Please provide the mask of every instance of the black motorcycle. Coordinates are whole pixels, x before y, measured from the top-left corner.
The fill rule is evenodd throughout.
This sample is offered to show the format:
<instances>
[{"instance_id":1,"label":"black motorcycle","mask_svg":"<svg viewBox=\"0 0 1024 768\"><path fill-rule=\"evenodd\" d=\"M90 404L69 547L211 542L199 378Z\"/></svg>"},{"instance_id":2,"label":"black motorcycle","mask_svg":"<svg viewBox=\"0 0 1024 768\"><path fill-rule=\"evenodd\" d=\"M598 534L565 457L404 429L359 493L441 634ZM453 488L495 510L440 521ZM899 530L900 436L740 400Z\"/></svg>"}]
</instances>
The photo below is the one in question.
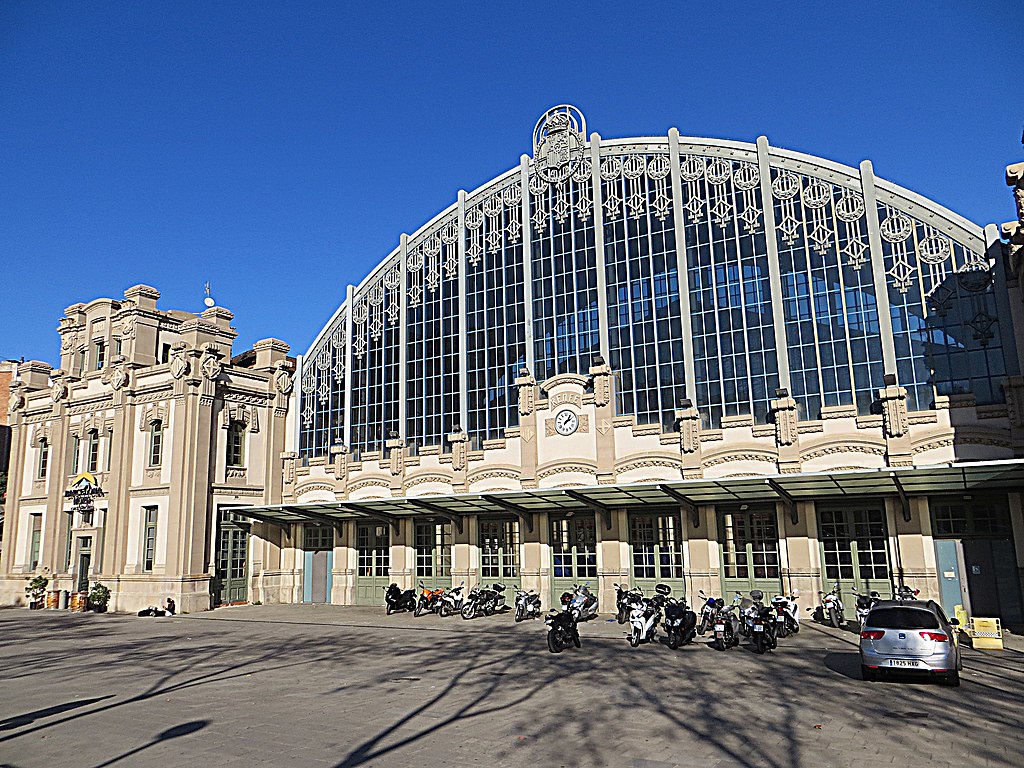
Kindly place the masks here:
<instances>
[{"instance_id":1,"label":"black motorcycle","mask_svg":"<svg viewBox=\"0 0 1024 768\"><path fill-rule=\"evenodd\" d=\"M383 587L385 594L385 599L386 615L390 615L397 611L414 611L416 604L416 595L414 590L401 590L396 583L392 583L387 587Z\"/></svg>"},{"instance_id":2,"label":"black motorcycle","mask_svg":"<svg viewBox=\"0 0 1024 768\"><path fill-rule=\"evenodd\" d=\"M722 598L715 598L716 610L713 620L714 636L713 646L718 650L725 650L739 645L739 626L741 622L736 613L739 604L735 603L726 607Z\"/></svg>"},{"instance_id":3,"label":"black motorcycle","mask_svg":"<svg viewBox=\"0 0 1024 768\"><path fill-rule=\"evenodd\" d=\"M689 609L684 597L679 599L673 598L668 598L664 608L664 617L663 624L667 634L667 641L670 648L674 650L680 646L692 642L696 633L697 616L695 612Z\"/></svg>"},{"instance_id":4,"label":"black motorcycle","mask_svg":"<svg viewBox=\"0 0 1024 768\"><path fill-rule=\"evenodd\" d=\"M547 640L548 648L551 653L559 653L564 649L573 646L577 648L581 646L576 615L573 611L564 610L558 611L553 609L545 619L545 623L548 627Z\"/></svg>"},{"instance_id":5,"label":"black motorcycle","mask_svg":"<svg viewBox=\"0 0 1024 768\"><path fill-rule=\"evenodd\" d=\"M770 606L763 605L763 593L759 590L755 590L750 593L753 600L752 604L747 610L746 614L750 641L756 653L762 654L777 647L776 625L777 625L775 610Z\"/></svg>"},{"instance_id":6,"label":"black motorcycle","mask_svg":"<svg viewBox=\"0 0 1024 768\"><path fill-rule=\"evenodd\" d=\"M505 595L506 585L499 583L494 583L490 589L478 585L473 587L463 604L461 611L463 619L471 619L478 615L490 616L505 607Z\"/></svg>"},{"instance_id":7,"label":"black motorcycle","mask_svg":"<svg viewBox=\"0 0 1024 768\"><path fill-rule=\"evenodd\" d=\"M616 603L617 613L616 617L619 624L625 624L629 619L633 606L642 599L642 592L636 587L630 589L625 585L616 584L614 584L616 591Z\"/></svg>"}]
</instances>

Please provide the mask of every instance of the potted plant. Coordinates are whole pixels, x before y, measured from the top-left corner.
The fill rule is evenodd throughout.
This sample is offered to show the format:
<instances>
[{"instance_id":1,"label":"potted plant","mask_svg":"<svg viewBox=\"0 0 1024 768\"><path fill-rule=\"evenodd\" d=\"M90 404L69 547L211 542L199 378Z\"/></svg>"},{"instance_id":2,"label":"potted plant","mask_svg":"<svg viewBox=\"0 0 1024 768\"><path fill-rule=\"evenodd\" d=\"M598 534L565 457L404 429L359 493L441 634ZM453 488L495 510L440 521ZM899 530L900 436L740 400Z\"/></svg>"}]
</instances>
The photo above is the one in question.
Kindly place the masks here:
<instances>
[{"instance_id":1,"label":"potted plant","mask_svg":"<svg viewBox=\"0 0 1024 768\"><path fill-rule=\"evenodd\" d=\"M25 589L26 596L29 600L29 607L32 609L38 609L43 607L47 587L49 583L49 578L40 574L28 579L28 583Z\"/></svg>"},{"instance_id":2,"label":"potted plant","mask_svg":"<svg viewBox=\"0 0 1024 768\"><path fill-rule=\"evenodd\" d=\"M100 582L95 582L88 595L88 605L94 612L101 613L106 611L111 594L109 589Z\"/></svg>"}]
</instances>

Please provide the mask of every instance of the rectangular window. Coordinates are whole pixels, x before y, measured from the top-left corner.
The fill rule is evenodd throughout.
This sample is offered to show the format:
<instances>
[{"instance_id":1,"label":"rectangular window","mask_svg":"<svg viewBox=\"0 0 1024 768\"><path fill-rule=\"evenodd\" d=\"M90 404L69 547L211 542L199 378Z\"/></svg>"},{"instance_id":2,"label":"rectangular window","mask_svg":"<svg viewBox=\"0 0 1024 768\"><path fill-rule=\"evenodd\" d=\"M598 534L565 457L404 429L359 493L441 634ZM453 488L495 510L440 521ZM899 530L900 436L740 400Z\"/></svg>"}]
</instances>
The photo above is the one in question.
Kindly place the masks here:
<instances>
[{"instance_id":1,"label":"rectangular window","mask_svg":"<svg viewBox=\"0 0 1024 768\"><path fill-rule=\"evenodd\" d=\"M81 439L76 435L72 435L72 442L71 469L71 474L76 474L79 470L79 459Z\"/></svg>"},{"instance_id":2,"label":"rectangular window","mask_svg":"<svg viewBox=\"0 0 1024 768\"><path fill-rule=\"evenodd\" d=\"M117 357L122 355L123 347L123 343L121 337L114 338L114 356Z\"/></svg>"},{"instance_id":3,"label":"rectangular window","mask_svg":"<svg viewBox=\"0 0 1024 768\"><path fill-rule=\"evenodd\" d=\"M109 427L106 431L106 436L105 467L108 472L110 471L111 467L113 436L113 429Z\"/></svg>"},{"instance_id":4,"label":"rectangular window","mask_svg":"<svg viewBox=\"0 0 1024 768\"><path fill-rule=\"evenodd\" d=\"M42 521L42 514L33 514L31 517L31 534L30 557L30 570L34 571L38 566L39 562Z\"/></svg>"},{"instance_id":5,"label":"rectangular window","mask_svg":"<svg viewBox=\"0 0 1024 768\"><path fill-rule=\"evenodd\" d=\"M143 507L144 521L143 571L150 572L153 570L153 565L155 557L155 549L158 507L154 506Z\"/></svg>"},{"instance_id":6,"label":"rectangular window","mask_svg":"<svg viewBox=\"0 0 1024 768\"><path fill-rule=\"evenodd\" d=\"M158 421L154 421L150 426L149 439L148 462L148 467L157 467L161 466L162 460L162 445L163 439L162 422Z\"/></svg>"},{"instance_id":7,"label":"rectangular window","mask_svg":"<svg viewBox=\"0 0 1024 768\"><path fill-rule=\"evenodd\" d=\"M168 363L170 358L171 346L170 344L164 344L161 346L160 363Z\"/></svg>"},{"instance_id":8,"label":"rectangular window","mask_svg":"<svg viewBox=\"0 0 1024 768\"><path fill-rule=\"evenodd\" d=\"M97 430L90 430L88 437L88 455L87 472L97 472L99 467L99 435Z\"/></svg>"},{"instance_id":9,"label":"rectangular window","mask_svg":"<svg viewBox=\"0 0 1024 768\"><path fill-rule=\"evenodd\" d=\"M39 458L37 468L37 479L45 479L47 473L48 465L49 448L47 439L41 439L39 446Z\"/></svg>"},{"instance_id":10,"label":"rectangular window","mask_svg":"<svg viewBox=\"0 0 1024 768\"><path fill-rule=\"evenodd\" d=\"M245 425L239 422L232 422L228 431L227 462L227 467L244 467Z\"/></svg>"},{"instance_id":11,"label":"rectangular window","mask_svg":"<svg viewBox=\"0 0 1024 768\"><path fill-rule=\"evenodd\" d=\"M105 343L101 340L94 342L94 370L100 370L104 367L105 363L106 350Z\"/></svg>"}]
</instances>

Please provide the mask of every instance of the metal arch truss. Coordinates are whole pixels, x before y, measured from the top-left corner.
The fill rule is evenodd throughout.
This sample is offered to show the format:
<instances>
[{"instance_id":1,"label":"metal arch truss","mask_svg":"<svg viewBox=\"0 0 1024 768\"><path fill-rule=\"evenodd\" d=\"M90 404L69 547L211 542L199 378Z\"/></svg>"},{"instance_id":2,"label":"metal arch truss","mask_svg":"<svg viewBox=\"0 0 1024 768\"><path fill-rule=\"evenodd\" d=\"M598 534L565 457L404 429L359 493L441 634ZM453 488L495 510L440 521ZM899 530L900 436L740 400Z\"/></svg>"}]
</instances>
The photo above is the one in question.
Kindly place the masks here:
<instances>
[{"instance_id":1,"label":"metal arch truss","mask_svg":"<svg viewBox=\"0 0 1024 768\"><path fill-rule=\"evenodd\" d=\"M528 362L534 357L533 336L552 318L532 317L532 249L524 246L544 241L554 222L576 222L602 233L598 225L645 217L673 228L697 223L710 232L729 229L737 238L758 233L765 236L776 328L783 324L778 250L798 244L856 271L871 263L879 323L890 322L890 294L897 297L919 283L922 312L948 301L946 278L955 275L970 290L962 275L991 268L985 231L932 201L876 177L869 161L857 169L809 155L771 147L764 137L753 143L683 137L673 130L668 136L602 140L596 133L587 138L582 113L564 104L549 111L537 126L535 155L452 204L407 238L355 287L307 352L299 385L302 450L308 457L344 440L352 450L379 450L387 437L379 423L396 426L400 438L407 439L407 419L403 418L410 366L398 363L405 350L395 329L407 329L411 312L431 296L445 295L456 317L466 319L467 279L483 270L486 259L514 253L522 263L525 327L522 343ZM456 336L458 355L443 363L458 388L467 380L467 324L459 321ZM681 245L675 290L687 294L689 246ZM611 306L597 315L601 353L607 360ZM966 321L983 337L994 318L983 313ZM788 364L776 338L781 387L789 388ZM388 416L378 422L358 403L377 402ZM891 338L883 347L885 373L895 373ZM683 360L693 360L694 338L683 333ZM598 269L598 300L605 301L605 270ZM458 423L472 432L463 401ZM693 381L686 381L687 395L696 402ZM444 280L460 290L445 294ZM676 243L685 243L685 233L675 232ZM680 306L689 307L688 297L680 296ZM592 261L600 266L604 249Z\"/></svg>"}]
</instances>

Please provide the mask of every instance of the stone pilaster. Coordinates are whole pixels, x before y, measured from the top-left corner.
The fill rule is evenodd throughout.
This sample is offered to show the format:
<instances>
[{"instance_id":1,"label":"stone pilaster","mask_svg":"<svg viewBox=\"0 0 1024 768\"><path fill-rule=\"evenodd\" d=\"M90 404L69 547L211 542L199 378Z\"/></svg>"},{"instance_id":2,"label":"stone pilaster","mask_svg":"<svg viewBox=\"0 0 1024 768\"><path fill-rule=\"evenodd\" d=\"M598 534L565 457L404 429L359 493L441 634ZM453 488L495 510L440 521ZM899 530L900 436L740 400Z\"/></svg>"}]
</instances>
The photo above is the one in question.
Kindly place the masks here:
<instances>
[{"instance_id":1,"label":"stone pilaster","mask_svg":"<svg viewBox=\"0 0 1024 768\"><path fill-rule=\"evenodd\" d=\"M801 469L799 442L797 404L794 398L790 396L787 389L778 389L776 398L770 402L770 410L773 416L775 428L775 440L778 453L778 467L781 474L799 473Z\"/></svg>"},{"instance_id":2,"label":"stone pilaster","mask_svg":"<svg viewBox=\"0 0 1024 768\"><path fill-rule=\"evenodd\" d=\"M597 472L596 476L598 483L614 483L616 478L615 471L616 452L614 430L612 426L614 415L614 397L612 371L603 358L597 357L589 370L593 387L595 411L595 429Z\"/></svg>"},{"instance_id":3,"label":"stone pilaster","mask_svg":"<svg viewBox=\"0 0 1024 768\"><path fill-rule=\"evenodd\" d=\"M537 391L537 382L527 369L523 369L514 382L518 395L518 402L520 418L520 434L521 482L524 487L536 487L536 473L538 462L538 442L536 409Z\"/></svg>"},{"instance_id":4,"label":"stone pilaster","mask_svg":"<svg viewBox=\"0 0 1024 768\"><path fill-rule=\"evenodd\" d=\"M906 401L907 393L905 388L897 385L895 375L885 374L885 386L877 392L882 409L883 423L883 434L886 439L888 466L912 466L913 460L909 436L909 420Z\"/></svg>"},{"instance_id":5,"label":"stone pilaster","mask_svg":"<svg viewBox=\"0 0 1024 768\"><path fill-rule=\"evenodd\" d=\"M684 399L681 404L681 408L675 412L679 439L679 446L682 462L682 475L684 479L702 477L702 452L700 440L700 435L702 426L700 413L692 404L692 400Z\"/></svg>"}]
</instances>

